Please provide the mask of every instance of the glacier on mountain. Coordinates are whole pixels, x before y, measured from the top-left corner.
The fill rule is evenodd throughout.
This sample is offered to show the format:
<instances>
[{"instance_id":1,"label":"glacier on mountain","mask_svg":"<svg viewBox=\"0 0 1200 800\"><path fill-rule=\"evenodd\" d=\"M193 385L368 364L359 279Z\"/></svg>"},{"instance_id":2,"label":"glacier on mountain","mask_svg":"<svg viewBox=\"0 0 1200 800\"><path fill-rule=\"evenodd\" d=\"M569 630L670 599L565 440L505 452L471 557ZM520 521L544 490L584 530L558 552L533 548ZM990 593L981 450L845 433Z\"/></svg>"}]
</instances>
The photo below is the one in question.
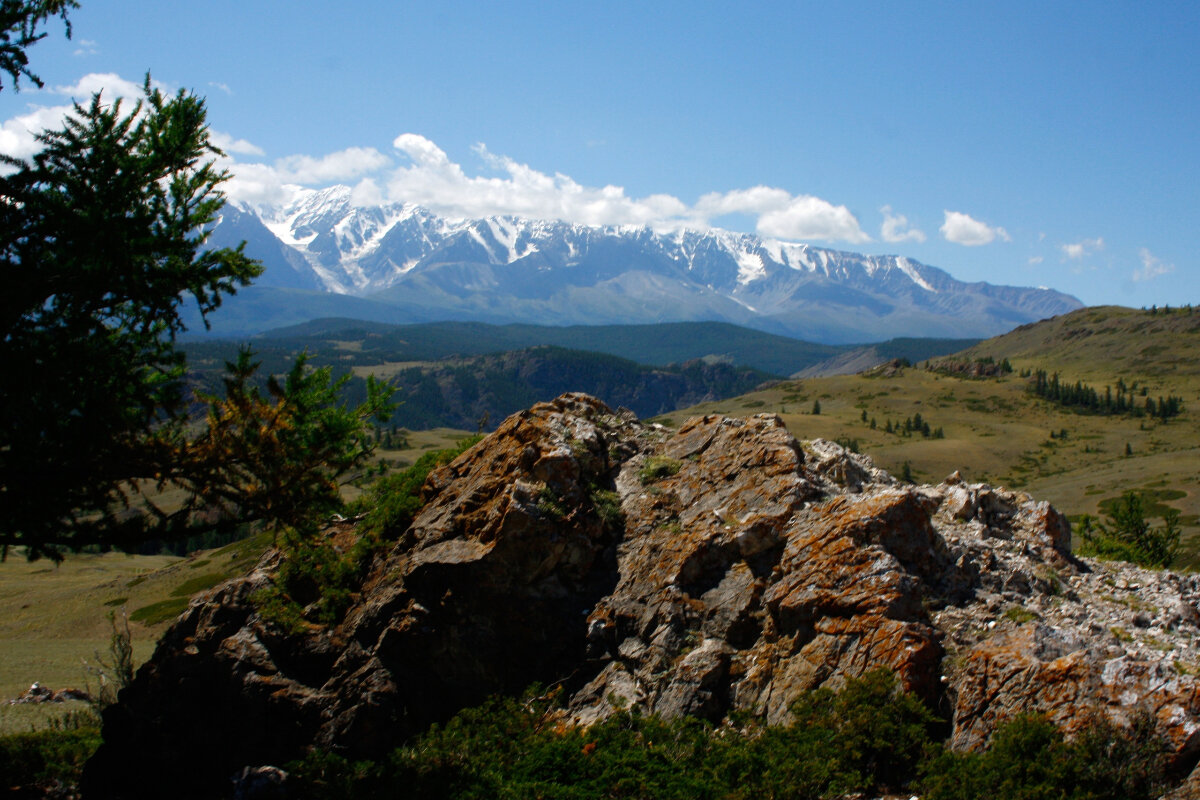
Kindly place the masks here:
<instances>
[{"instance_id":1,"label":"glacier on mountain","mask_svg":"<svg viewBox=\"0 0 1200 800\"><path fill-rule=\"evenodd\" d=\"M265 262L264 285L315 289L367 299L395 311L392 321L411 322L450 319L551 324L598 324L696 320L720 320L822 342L860 342L903 336L986 336L1082 306L1077 299L1051 290L959 282L944 271L901 256L869 256L716 229L659 233L636 225L599 227L507 216L450 220L412 203L358 206L348 186L299 191L291 203L273 209L228 208L213 234L219 244L233 243L237 235L247 240L247 253Z\"/></svg>"}]
</instances>

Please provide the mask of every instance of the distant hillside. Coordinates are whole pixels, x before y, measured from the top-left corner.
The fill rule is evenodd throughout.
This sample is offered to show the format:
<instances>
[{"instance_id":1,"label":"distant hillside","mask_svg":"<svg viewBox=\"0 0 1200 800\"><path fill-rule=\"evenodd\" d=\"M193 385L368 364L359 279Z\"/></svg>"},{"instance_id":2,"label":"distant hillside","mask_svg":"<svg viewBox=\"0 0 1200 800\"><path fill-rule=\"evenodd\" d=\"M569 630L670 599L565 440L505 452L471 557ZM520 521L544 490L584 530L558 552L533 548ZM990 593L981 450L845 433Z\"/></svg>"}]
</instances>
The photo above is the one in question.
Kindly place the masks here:
<instances>
[{"instance_id":1,"label":"distant hillside","mask_svg":"<svg viewBox=\"0 0 1200 800\"><path fill-rule=\"evenodd\" d=\"M965 351L962 356L969 359L991 357L998 361L1007 357L1017 369L1027 367L1059 371L1072 380L1111 382L1119 378L1134 378L1172 380L1200 378L1200 310L1192 307L1143 310L1112 306L1087 308L1017 328L1009 333L989 339Z\"/></svg>"},{"instance_id":2,"label":"distant hillside","mask_svg":"<svg viewBox=\"0 0 1200 800\"><path fill-rule=\"evenodd\" d=\"M443 322L397 325L359 319L325 318L268 331L250 340L256 350L298 352L306 348L317 362L362 367L503 352L542 345L610 354L644 364L663 366L698 359L729 362L777 375L817 375L856 372L894 358L906 358L913 362L949 354L977 343L978 339L935 339L901 338L864 346L816 344L720 322L692 322L637 325L577 326L561 327L517 324L497 325L475 322ZM222 349L225 345L192 341L188 349L200 354L212 346Z\"/></svg>"},{"instance_id":3,"label":"distant hillside","mask_svg":"<svg viewBox=\"0 0 1200 800\"><path fill-rule=\"evenodd\" d=\"M568 391L583 391L601 399L614 408L623 406L646 418L685 406L743 394L778 377L769 373L719 360L694 360L667 366L648 366L610 355L543 345L514 351L430 361L413 361L360 365L355 358L330 358L327 352L313 353L313 365L332 365L338 375L351 375L343 394L347 402L356 403L364 400L367 374L390 379L398 388L395 398L400 404L389 424L412 429L444 427L473 430L481 425L490 430L508 415ZM208 393L219 392L224 363L235 356L237 346L231 343L206 343L188 348L192 382ZM262 365L260 377L285 371L298 350L276 345L255 354Z\"/></svg>"},{"instance_id":4,"label":"distant hillside","mask_svg":"<svg viewBox=\"0 0 1200 800\"><path fill-rule=\"evenodd\" d=\"M793 374L793 378L801 378L856 374L893 359L904 359L914 363L955 353L978 344L980 339L932 339L898 338L884 342L850 349L831 358L808 367Z\"/></svg>"},{"instance_id":5,"label":"distant hillside","mask_svg":"<svg viewBox=\"0 0 1200 800\"><path fill-rule=\"evenodd\" d=\"M847 347L816 344L720 322L690 322L641 325L572 326L564 327L517 324L497 325L475 322L442 322L406 325L390 325L339 318L330 318L274 330L254 339L255 347L282 346L297 349L306 347L315 354L361 366L391 362L437 360L451 357L503 352L544 345L615 355L641 364L666 365L700 358L722 360L782 376L839 354Z\"/></svg>"}]
</instances>

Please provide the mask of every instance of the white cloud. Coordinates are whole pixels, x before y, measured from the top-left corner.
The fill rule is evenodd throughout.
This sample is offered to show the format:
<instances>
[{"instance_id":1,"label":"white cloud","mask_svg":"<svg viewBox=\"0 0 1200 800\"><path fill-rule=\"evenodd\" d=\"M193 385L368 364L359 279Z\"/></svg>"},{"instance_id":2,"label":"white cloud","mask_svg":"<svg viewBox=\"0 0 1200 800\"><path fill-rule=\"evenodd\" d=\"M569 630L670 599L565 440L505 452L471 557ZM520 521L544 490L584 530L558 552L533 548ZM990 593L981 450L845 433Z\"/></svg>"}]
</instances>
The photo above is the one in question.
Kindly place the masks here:
<instances>
[{"instance_id":1,"label":"white cloud","mask_svg":"<svg viewBox=\"0 0 1200 800\"><path fill-rule=\"evenodd\" d=\"M845 206L835 206L820 198L802 195L794 198L782 208L766 212L759 219L756 227L759 233L773 237L788 239L816 239L857 243L870 241L870 237L862 231L856 218Z\"/></svg>"},{"instance_id":2,"label":"white cloud","mask_svg":"<svg viewBox=\"0 0 1200 800\"><path fill-rule=\"evenodd\" d=\"M389 158L374 148L353 147L318 158L304 155L295 155L276 160L275 167L283 181L302 185L323 184L352 180L382 169L391 163Z\"/></svg>"},{"instance_id":3,"label":"white cloud","mask_svg":"<svg viewBox=\"0 0 1200 800\"><path fill-rule=\"evenodd\" d=\"M37 135L49 129L61 128L63 120L73 108L65 106L35 107L27 113L7 120L0 127L0 153L19 159L27 159L41 149L36 139Z\"/></svg>"},{"instance_id":4,"label":"white cloud","mask_svg":"<svg viewBox=\"0 0 1200 800\"><path fill-rule=\"evenodd\" d=\"M221 82L209 82L208 85L222 92L227 95L233 96L233 91L228 84Z\"/></svg>"},{"instance_id":5,"label":"white cloud","mask_svg":"<svg viewBox=\"0 0 1200 800\"><path fill-rule=\"evenodd\" d=\"M1011 241L1009 234L1001 227L994 227L975 219L964 213L954 211L944 210L944 224L939 229L944 238L948 241L966 246L978 246L991 243L998 238L1004 241Z\"/></svg>"},{"instance_id":6,"label":"white cloud","mask_svg":"<svg viewBox=\"0 0 1200 800\"><path fill-rule=\"evenodd\" d=\"M881 236L884 241L892 243L907 241L923 242L927 239L923 231L915 228L910 228L906 216L894 213L890 205L885 205L880 210L884 216L884 220L881 226Z\"/></svg>"},{"instance_id":7,"label":"white cloud","mask_svg":"<svg viewBox=\"0 0 1200 800\"><path fill-rule=\"evenodd\" d=\"M1075 243L1061 244L1060 249L1066 259L1074 260L1078 260L1089 254L1096 252L1104 248L1104 243L1103 238L1099 237L1092 239L1085 239Z\"/></svg>"},{"instance_id":8,"label":"white cloud","mask_svg":"<svg viewBox=\"0 0 1200 800\"><path fill-rule=\"evenodd\" d=\"M352 202L362 205L404 201L423 205L442 215L457 218L508 215L561 220L595 226L643 225L661 231L710 227L716 219L729 214L750 214L760 235L783 239L859 243L871 241L850 209L818 197L766 186L705 194L693 205L666 193L632 198L621 185L585 186L563 173L548 174L506 156L491 154L482 143L473 150L494 175L471 175L428 138L414 133L399 134L392 143L403 163L396 167L393 158L372 147L354 147L321 156L297 154L267 162L261 147L222 131L210 131L211 141L226 154L218 161L233 177L222 187L231 201L261 206L285 204L305 187L319 188L336 183L353 184ZM59 127L73 108L67 104L33 108L0 124L0 153L24 159L37 152L36 134ZM142 85L111 73L90 73L72 85L60 85L46 92L86 103L98 91L108 103L120 98L135 101L143 95ZM900 240L922 241L922 232L908 229L904 217L889 217L884 233ZM225 85L211 84L221 91L229 91Z\"/></svg>"},{"instance_id":9,"label":"white cloud","mask_svg":"<svg viewBox=\"0 0 1200 800\"><path fill-rule=\"evenodd\" d=\"M1028 266L1035 266L1042 263L1044 261L1044 257L1040 255L1029 258L1027 262Z\"/></svg>"},{"instance_id":10,"label":"white cloud","mask_svg":"<svg viewBox=\"0 0 1200 800\"><path fill-rule=\"evenodd\" d=\"M231 153L260 156L264 155L264 150L244 139L235 139L231 136L222 132L210 130L210 139L211 143L226 153Z\"/></svg>"},{"instance_id":11,"label":"white cloud","mask_svg":"<svg viewBox=\"0 0 1200 800\"><path fill-rule=\"evenodd\" d=\"M91 73L82 77L76 84L59 86L49 89L50 93L71 97L75 102L84 103L90 101L91 96L100 92L104 100L109 101L116 98L140 99L143 95L143 83L130 81L114 73ZM151 86L165 92L170 91L166 85L152 80Z\"/></svg>"},{"instance_id":12,"label":"white cloud","mask_svg":"<svg viewBox=\"0 0 1200 800\"><path fill-rule=\"evenodd\" d=\"M77 48L72 54L77 57L83 57L99 54L98 44L95 40L79 39Z\"/></svg>"},{"instance_id":13,"label":"white cloud","mask_svg":"<svg viewBox=\"0 0 1200 800\"><path fill-rule=\"evenodd\" d=\"M869 240L850 211L821 199L805 195L794 196L781 189L763 186L705 195L692 207L672 195L655 194L640 198L630 197L621 186L588 187L561 173L547 174L510 158L490 153L482 143L474 148L477 155L501 176L470 176L429 138L407 132L397 137L392 144L410 163L389 174L383 194L390 200L418 203L449 217L511 215L564 220L591 225L646 225L660 230L708 226L713 218L734 213L747 213L757 216L757 228L762 235L793 239L819 239L858 242ZM357 192L359 196L377 198L381 193L373 182Z\"/></svg>"},{"instance_id":14,"label":"white cloud","mask_svg":"<svg viewBox=\"0 0 1200 800\"><path fill-rule=\"evenodd\" d=\"M1165 264L1146 248L1140 248L1139 255L1143 267L1134 270L1132 277L1135 282L1142 282L1149 281L1175 271L1175 264Z\"/></svg>"},{"instance_id":15,"label":"white cloud","mask_svg":"<svg viewBox=\"0 0 1200 800\"><path fill-rule=\"evenodd\" d=\"M349 148L319 158L303 155L295 155L276 160L273 164L236 162L230 157L220 164L232 173L232 179L223 187L231 201L259 206L279 205L290 201L300 187L314 187L361 179L388 166L392 160L373 148ZM238 140L251 148L258 149L251 143ZM234 152L226 148L214 139L227 153Z\"/></svg>"}]
</instances>

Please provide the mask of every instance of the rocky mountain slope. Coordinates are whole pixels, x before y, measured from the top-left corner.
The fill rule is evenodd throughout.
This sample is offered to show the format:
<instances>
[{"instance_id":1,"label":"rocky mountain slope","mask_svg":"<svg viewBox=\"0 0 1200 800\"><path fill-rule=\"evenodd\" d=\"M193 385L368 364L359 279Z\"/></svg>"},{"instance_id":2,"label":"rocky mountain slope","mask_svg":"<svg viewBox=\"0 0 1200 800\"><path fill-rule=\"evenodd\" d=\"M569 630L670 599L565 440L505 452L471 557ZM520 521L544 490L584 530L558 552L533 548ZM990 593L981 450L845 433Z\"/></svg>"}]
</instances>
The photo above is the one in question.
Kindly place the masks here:
<instances>
[{"instance_id":1,"label":"rocky mountain slope","mask_svg":"<svg viewBox=\"0 0 1200 800\"><path fill-rule=\"evenodd\" d=\"M182 796L207 796L242 767L283 763L313 746L362 757L377 756L417 731L497 692L518 692L535 681L564 685L569 702L563 714L583 725L629 705L670 717L691 714L716 719L735 709L783 722L797 693L886 666L951 722L956 747L980 747L997 724L1024 710L1040 710L1070 730L1095 713L1124 723L1142 711L1152 715L1171 745L1175 768L1186 774L1200 757L1200 578L1076 558L1070 551L1068 523L1055 509L1028 496L951 477L937 485L909 486L829 441L797 441L773 414L741 419L697 417L675 431L640 423L583 395L566 395L508 418L494 433L429 478L422 491L427 504L391 549L376 559L345 621L290 635L257 613L254 594L272 581L283 556L273 552L252 572L194 600L104 719L104 744L87 769L87 797L148 797L170 784ZM353 541L353 520L329 529L333 541Z\"/></svg>"},{"instance_id":2,"label":"rocky mountain slope","mask_svg":"<svg viewBox=\"0 0 1200 800\"><path fill-rule=\"evenodd\" d=\"M898 336L985 336L1080 307L1079 300L1052 290L962 283L943 271L900 256L866 256L717 230L660 234L641 227L594 227L507 217L451 221L410 203L367 208L354 205L348 186L306 192L286 207L262 210L228 207L213 233L212 244L225 247L246 240L248 253L267 265L258 291L315 289L367 298L376 304L366 318L377 320L378 303L394 309L393 322L417 322L449 319L544 324L633 324L669 321L719 320L823 343L876 341ZM217 315L246 314L239 304L271 301L249 292Z\"/></svg>"}]
</instances>

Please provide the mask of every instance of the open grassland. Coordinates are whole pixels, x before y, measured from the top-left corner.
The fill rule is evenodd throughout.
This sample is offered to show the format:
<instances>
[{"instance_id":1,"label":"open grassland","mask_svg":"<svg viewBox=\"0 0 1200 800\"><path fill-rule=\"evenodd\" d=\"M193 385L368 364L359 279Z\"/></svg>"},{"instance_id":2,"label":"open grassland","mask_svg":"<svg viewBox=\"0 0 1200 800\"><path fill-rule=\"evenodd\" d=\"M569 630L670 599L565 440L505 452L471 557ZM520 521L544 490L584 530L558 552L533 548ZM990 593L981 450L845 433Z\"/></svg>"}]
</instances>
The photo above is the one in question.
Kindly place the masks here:
<instances>
[{"instance_id":1,"label":"open grassland","mask_svg":"<svg viewBox=\"0 0 1200 800\"><path fill-rule=\"evenodd\" d=\"M86 665L97 666L97 654L107 660L111 630L108 613L127 613L166 602L182 612L189 598L175 594L179 587L200 578L204 589L248 567L258 555L250 552L249 542L209 553L203 558L183 559L165 556L135 556L118 553L73 555L57 566L47 561L29 562L14 552L0 567L0 733L18 732L46 725L51 719L84 706L80 703L9 706L6 701L18 695L36 681L53 689L84 688L89 681L95 689L96 677L87 672ZM146 660L168 620L130 621L136 663Z\"/></svg>"}]
</instances>

